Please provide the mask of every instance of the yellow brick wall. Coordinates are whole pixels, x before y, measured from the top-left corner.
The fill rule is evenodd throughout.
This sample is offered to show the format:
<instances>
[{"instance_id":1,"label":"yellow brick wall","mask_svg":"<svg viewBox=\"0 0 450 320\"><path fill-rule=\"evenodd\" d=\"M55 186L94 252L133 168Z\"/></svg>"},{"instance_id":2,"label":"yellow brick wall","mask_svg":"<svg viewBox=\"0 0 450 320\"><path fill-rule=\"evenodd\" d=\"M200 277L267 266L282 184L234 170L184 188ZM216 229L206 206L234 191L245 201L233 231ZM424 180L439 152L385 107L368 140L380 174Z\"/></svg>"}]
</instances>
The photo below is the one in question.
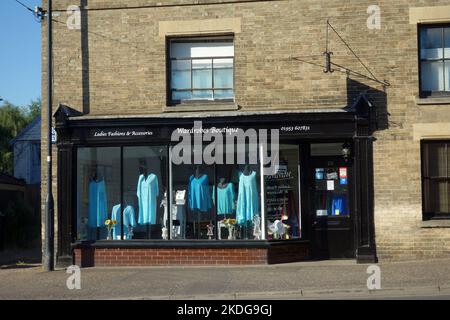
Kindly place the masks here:
<instances>
[{"instance_id":1,"label":"yellow brick wall","mask_svg":"<svg viewBox=\"0 0 450 320\"><path fill-rule=\"evenodd\" d=\"M365 63L380 80L386 79L392 85L386 89L389 128L377 133L374 147L376 243L380 258L401 259L450 256L450 229L422 229L421 221L420 142L413 139L413 124L450 122L450 105L418 105L415 98L418 92L417 25L410 23L410 7L449 5L447 0L412 0L382 1L360 0L344 1L334 0L226 1L203 0L151 1L89 0L89 8L124 6L155 5L151 8L89 11L88 16L88 32L86 41L89 50L88 67L89 82L84 83L90 94L84 109L91 115L159 114L166 105L166 55L165 38L160 36L160 21L198 21L216 19L239 19L241 32L235 34L235 63L236 103L244 110L335 108L345 106L348 102L346 72L323 73L326 22L327 18ZM82 35L79 30L69 30L66 26L67 14L62 11L55 15L54 32L54 104L63 103L83 112L83 78L81 43ZM330 48L334 52L333 61L360 73L368 74L335 34L330 33ZM367 29L367 8L371 5L379 5L381 9L381 30ZM45 22L43 32L43 105L46 106L46 73ZM53 6L61 10L81 1L61 0ZM362 78L352 78L381 92L381 85ZM45 188L45 167L43 167L43 188ZM44 153L46 146L45 138L42 145ZM47 119L43 114L43 125Z\"/></svg>"}]
</instances>

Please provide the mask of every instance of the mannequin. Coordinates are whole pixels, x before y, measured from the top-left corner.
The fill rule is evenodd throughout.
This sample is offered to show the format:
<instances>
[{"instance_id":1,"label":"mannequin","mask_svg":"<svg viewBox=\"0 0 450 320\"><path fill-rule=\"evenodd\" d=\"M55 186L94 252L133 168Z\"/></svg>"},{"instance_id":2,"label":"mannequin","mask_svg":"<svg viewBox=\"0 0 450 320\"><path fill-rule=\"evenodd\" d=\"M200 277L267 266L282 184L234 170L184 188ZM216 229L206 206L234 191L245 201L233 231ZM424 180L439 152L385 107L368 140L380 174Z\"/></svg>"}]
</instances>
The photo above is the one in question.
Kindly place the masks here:
<instances>
[{"instance_id":1,"label":"mannequin","mask_svg":"<svg viewBox=\"0 0 450 320\"><path fill-rule=\"evenodd\" d=\"M148 174L148 170L146 161L144 160L146 159L141 159L139 162L139 167L140 173L144 175L145 178L147 178Z\"/></svg>"},{"instance_id":2,"label":"mannequin","mask_svg":"<svg viewBox=\"0 0 450 320\"><path fill-rule=\"evenodd\" d=\"M91 175L89 183L89 202L93 201L98 201L98 199L101 198L101 202L104 208L100 209L93 209L98 210L104 212L105 216L101 215L99 220L99 216L97 213L97 218L92 217L87 221L97 221L97 225L94 230L96 239L102 239L104 230L103 226L104 220L108 219L106 214L107 210L106 189L105 182L103 178L99 173L99 169L97 164L91 167ZM90 194L91 190L91 183L95 193L94 197L96 200L92 199ZM99 194L99 188L105 189ZM95 227L91 225L91 229ZM100 206L98 202L97 203L97 206ZM100 196L103 194L105 196Z\"/></svg>"},{"instance_id":3,"label":"mannequin","mask_svg":"<svg viewBox=\"0 0 450 320\"><path fill-rule=\"evenodd\" d=\"M250 231L252 228L252 221L246 221L246 223L241 226L244 238L247 239L251 238L249 236ZM249 176L254 172L251 169L249 164L246 164L242 173L244 176Z\"/></svg>"},{"instance_id":4,"label":"mannequin","mask_svg":"<svg viewBox=\"0 0 450 320\"><path fill-rule=\"evenodd\" d=\"M251 174L252 172L252 170L251 170L249 165L247 163L244 168L243 174L247 176Z\"/></svg>"},{"instance_id":5,"label":"mannequin","mask_svg":"<svg viewBox=\"0 0 450 320\"><path fill-rule=\"evenodd\" d=\"M234 215L232 211L228 212L220 212L219 214L219 202L220 202L218 194L220 189L225 191L226 193L225 189L229 188L231 183L231 187L233 188L232 183L230 178L231 174L231 172L227 172L224 176L219 177L217 185L216 194L214 195L217 200L217 213L216 213L219 220L217 223L218 223L218 231L217 229L219 239L222 239L222 229L220 228L226 228L224 221L228 219L234 219ZM228 235L228 239L232 239ZM233 203L234 201L234 195L233 197ZM231 229L227 229L229 233L229 231Z\"/></svg>"},{"instance_id":6,"label":"mannequin","mask_svg":"<svg viewBox=\"0 0 450 320\"><path fill-rule=\"evenodd\" d=\"M201 166L199 165L198 164L195 168L194 177L198 179L199 178L204 174L201 171Z\"/></svg>"},{"instance_id":7,"label":"mannequin","mask_svg":"<svg viewBox=\"0 0 450 320\"><path fill-rule=\"evenodd\" d=\"M98 167L96 166L95 165L92 169L91 176L91 180L96 181L98 181Z\"/></svg>"},{"instance_id":8,"label":"mannequin","mask_svg":"<svg viewBox=\"0 0 450 320\"><path fill-rule=\"evenodd\" d=\"M219 179L218 188L223 189L225 189L228 185L230 183L226 181L228 180L224 177L223 177ZM232 214L231 213L229 214L224 214L223 217L225 219L232 218Z\"/></svg>"},{"instance_id":9,"label":"mannequin","mask_svg":"<svg viewBox=\"0 0 450 320\"><path fill-rule=\"evenodd\" d=\"M218 187L222 189L226 188L228 185L227 179L224 177L223 177L219 179Z\"/></svg>"},{"instance_id":10,"label":"mannequin","mask_svg":"<svg viewBox=\"0 0 450 320\"><path fill-rule=\"evenodd\" d=\"M201 226L200 219L200 212L197 212L197 210L194 210L195 213L197 213L197 221L193 223L193 224L194 237L198 237L196 238L200 239L200 224ZM198 179L202 177L203 175L200 165L196 165L195 168L193 175L196 179Z\"/></svg>"},{"instance_id":11,"label":"mannequin","mask_svg":"<svg viewBox=\"0 0 450 320\"><path fill-rule=\"evenodd\" d=\"M144 176L145 179L147 179L149 173L148 172L147 161L144 159L146 158L143 158L139 159L139 168L140 174ZM145 225L147 235L151 238L150 229L150 225L148 224Z\"/></svg>"}]
</instances>

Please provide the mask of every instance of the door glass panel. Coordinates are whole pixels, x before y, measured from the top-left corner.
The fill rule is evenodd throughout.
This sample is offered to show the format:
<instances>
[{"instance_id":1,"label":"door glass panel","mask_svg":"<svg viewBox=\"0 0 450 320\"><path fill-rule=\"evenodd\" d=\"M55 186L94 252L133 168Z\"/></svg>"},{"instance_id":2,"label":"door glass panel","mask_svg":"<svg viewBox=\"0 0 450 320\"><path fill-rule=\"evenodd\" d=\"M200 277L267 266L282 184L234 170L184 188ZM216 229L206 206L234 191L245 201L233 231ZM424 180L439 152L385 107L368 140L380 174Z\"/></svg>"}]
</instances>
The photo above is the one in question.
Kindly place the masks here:
<instances>
[{"instance_id":1,"label":"door glass panel","mask_svg":"<svg viewBox=\"0 0 450 320\"><path fill-rule=\"evenodd\" d=\"M314 173L314 205L316 217L336 217L349 216L350 213L349 208L348 181L348 167L342 166L325 166L321 167L316 167Z\"/></svg>"}]
</instances>

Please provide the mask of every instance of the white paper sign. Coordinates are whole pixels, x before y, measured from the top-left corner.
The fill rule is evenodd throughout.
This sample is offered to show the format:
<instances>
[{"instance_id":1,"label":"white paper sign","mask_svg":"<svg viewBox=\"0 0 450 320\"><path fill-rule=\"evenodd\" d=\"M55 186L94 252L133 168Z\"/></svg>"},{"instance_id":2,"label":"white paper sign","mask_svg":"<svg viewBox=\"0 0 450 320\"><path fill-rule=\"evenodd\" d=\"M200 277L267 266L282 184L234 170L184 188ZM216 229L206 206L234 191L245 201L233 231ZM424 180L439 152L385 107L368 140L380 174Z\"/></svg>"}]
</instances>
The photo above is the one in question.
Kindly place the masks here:
<instances>
[{"instance_id":1,"label":"white paper sign","mask_svg":"<svg viewBox=\"0 0 450 320\"><path fill-rule=\"evenodd\" d=\"M327 183L327 190L332 191L335 189L334 184L334 180L328 180Z\"/></svg>"},{"instance_id":2,"label":"white paper sign","mask_svg":"<svg viewBox=\"0 0 450 320\"><path fill-rule=\"evenodd\" d=\"M52 144L56 144L57 142L57 133L55 129L54 128L53 126L51 129L51 139Z\"/></svg>"}]
</instances>

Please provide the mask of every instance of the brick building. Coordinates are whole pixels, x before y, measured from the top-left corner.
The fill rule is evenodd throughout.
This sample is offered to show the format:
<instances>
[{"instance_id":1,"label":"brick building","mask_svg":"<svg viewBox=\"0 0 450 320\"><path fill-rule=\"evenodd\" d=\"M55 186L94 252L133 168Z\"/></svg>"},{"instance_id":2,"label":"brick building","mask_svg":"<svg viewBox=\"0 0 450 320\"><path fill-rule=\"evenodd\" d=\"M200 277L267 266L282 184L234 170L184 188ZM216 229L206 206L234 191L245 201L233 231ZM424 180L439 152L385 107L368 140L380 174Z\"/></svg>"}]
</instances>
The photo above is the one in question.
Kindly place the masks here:
<instances>
[{"instance_id":1,"label":"brick building","mask_svg":"<svg viewBox=\"0 0 450 320\"><path fill-rule=\"evenodd\" d=\"M280 0L266 1L184 0L164 1L60 0L55 6L53 39L55 124L59 139L54 148L54 188L57 206L55 223L58 261L85 265L113 265L274 263L320 258L355 258L359 263L385 259L441 258L450 255L448 144L450 140L450 70L450 7L447 1L354 1ZM174 164L172 132L195 136L198 121L202 121L202 133L220 132L224 137L240 129L257 131L257 142L247 139L244 164ZM263 156L270 146L261 142L262 129L279 132L278 166L269 174L264 169ZM46 50L43 44L43 105L46 106ZM327 46L332 53L329 73L324 71ZM119 221L110 231L103 225L108 218ZM81 6L79 19L76 11L67 12L69 5ZM46 44L46 25L43 21L43 40ZM45 167L42 168L43 191L45 187ZM45 138L41 150L47 150ZM200 151L194 147L191 156Z\"/></svg>"}]
</instances>

